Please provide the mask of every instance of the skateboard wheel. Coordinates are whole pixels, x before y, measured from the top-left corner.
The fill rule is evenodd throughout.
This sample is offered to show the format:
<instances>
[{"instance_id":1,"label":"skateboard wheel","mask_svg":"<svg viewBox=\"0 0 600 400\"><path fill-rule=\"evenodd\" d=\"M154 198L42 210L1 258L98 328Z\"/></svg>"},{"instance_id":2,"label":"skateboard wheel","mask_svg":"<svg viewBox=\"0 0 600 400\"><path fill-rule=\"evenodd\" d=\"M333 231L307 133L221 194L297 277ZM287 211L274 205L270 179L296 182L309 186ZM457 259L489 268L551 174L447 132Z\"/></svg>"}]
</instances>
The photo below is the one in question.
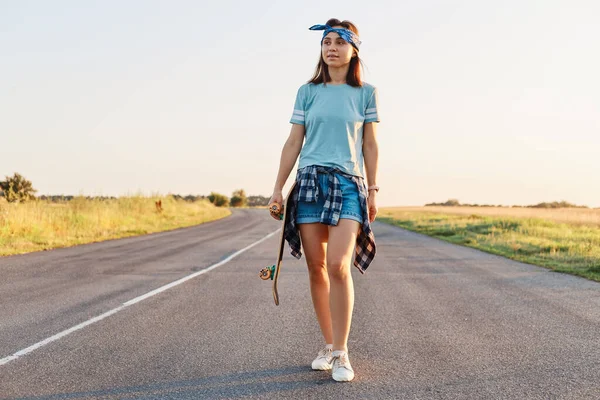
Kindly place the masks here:
<instances>
[{"instance_id":1,"label":"skateboard wheel","mask_svg":"<svg viewBox=\"0 0 600 400\"><path fill-rule=\"evenodd\" d=\"M268 280L271 276L271 272L269 268L264 268L260 271L259 276L260 278L264 280Z\"/></svg>"},{"instance_id":2,"label":"skateboard wheel","mask_svg":"<svg viewBox=\"0 0 600 400\"><path fill-rule=\"evenodd\" d=\"M275 270L275 265L271 265L273 266L263 268L260 272L259 275L260 278L264 280L268 280L269 279L273 280L273 278Z\"/></svg>"},{"instance_id":3,"label":"skateboard wheel","mask_svg":"<svg viewBox=\"0 0 600 400\"><path fill-rule=\"evenodd\" d=\"M281 212L281 208L278 203L271 203L273 204L269 205L269 210L272 214L277 215L279 215Z\"/></svg>"}]
</instances>

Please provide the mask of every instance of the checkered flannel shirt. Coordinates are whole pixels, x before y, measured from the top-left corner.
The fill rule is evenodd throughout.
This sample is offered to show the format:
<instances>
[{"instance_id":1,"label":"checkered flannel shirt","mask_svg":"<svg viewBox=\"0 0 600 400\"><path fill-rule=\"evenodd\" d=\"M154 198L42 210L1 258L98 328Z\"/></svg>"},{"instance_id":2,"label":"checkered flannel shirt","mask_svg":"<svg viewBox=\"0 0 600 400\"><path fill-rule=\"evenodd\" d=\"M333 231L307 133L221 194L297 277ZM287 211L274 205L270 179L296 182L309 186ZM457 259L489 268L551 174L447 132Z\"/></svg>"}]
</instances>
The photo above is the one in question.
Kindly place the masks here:
<instances>
[{"instance_id":1,"label":"checkered flannel shirt","mask_svg":"<svg viewBox=\"0 0 600 400\"><path fill-rule=\"evenodd\" d=\"M318 172L324 172L328 174L328 184L324 207L321 217L320 222L327 225L337 225L339 220L342 207L342 194L339 181L334 172L344 175L350 179L357 185L363 217L362 228L357 237L355 251L354 266L358 268L363 275L376 254L376 246L374 236L369 222L367 201L368 193L363 178L347 174L335 168L315 165L310 165L299 170L296 177L296 184L291 194L287 212L289 212L285 228L285 237L291 249L291 254L299 260L302 255L300 234L295 220L298 201L313 202L317 201L318 196L322 195L319 188Z\"/></svg>"}]
</instances>

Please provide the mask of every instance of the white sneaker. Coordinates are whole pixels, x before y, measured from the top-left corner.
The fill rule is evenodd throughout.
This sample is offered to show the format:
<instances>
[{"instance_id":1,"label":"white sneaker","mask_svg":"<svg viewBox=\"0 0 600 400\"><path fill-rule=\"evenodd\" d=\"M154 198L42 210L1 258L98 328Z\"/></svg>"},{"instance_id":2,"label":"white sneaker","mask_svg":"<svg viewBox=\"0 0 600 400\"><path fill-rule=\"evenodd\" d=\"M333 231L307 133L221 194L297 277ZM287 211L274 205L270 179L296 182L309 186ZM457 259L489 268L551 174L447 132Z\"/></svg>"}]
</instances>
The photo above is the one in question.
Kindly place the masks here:
<instances>
[{"instance_id":1,"label":"white sneaker","mask_svg":"<svg viewBox=\"0 0 600 400\"><path fill-rule=\"evenodd\" d=\"M336 381L340 382L353 380L354 376L354 372L348 358L348 354L344 352L334 357L333 356L332 378Z\"/></svg>"},{"instance_id":2,"label":"white sneaker","mask_svg":"<svg viewBox=\"0 0 600 400\"><path fill-rule=\"evenodd\" d=\"M331 364L333 359L332 352L332 348L327 347L319 351L317 358L314 359L312 363L312 370L331 370L332 366Z\"/></svg>"}]
</instances>

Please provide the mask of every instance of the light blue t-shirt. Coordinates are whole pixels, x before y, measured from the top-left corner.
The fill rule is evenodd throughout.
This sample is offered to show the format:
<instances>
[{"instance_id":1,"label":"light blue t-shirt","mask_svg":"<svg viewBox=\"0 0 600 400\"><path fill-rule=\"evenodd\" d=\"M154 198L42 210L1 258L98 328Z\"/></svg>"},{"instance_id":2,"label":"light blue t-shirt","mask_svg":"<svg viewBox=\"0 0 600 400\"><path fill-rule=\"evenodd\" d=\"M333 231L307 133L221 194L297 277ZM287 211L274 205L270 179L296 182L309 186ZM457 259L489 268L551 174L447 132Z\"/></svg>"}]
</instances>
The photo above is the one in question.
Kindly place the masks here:
<instances>
[{"instance_id":1,"label":"light blue t-shirt","mask_svg":"<svg viewBox=\"0 0 600 400\"><path fill-rule=\"evenodd\" d=\"M305 125L305 141L300 154L298 169L311 165L320 165L338 168L347 173L364 178L363 155L362 147L364 123L379 122L377 98L377 88L363 81L363 87L353 87L347 84L335 85L329 84L325 85L308 83L301 86L298 90L293 113L290 123Z\"/></svg>"}]
</instances>

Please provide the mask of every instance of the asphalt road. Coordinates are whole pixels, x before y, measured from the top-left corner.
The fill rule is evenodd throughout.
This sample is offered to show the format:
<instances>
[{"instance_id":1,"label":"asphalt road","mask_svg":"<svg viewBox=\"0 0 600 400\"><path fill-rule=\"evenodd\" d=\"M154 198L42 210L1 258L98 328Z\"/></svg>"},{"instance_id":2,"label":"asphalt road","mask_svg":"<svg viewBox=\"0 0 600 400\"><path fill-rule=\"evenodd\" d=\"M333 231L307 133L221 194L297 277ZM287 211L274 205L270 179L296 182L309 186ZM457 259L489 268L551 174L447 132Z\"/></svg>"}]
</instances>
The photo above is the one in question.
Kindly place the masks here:
<instances>
[{"instance_id":1,"label":"asphalt road","mask_svg":"<svg viewBox=\"0 0 600 400\"><path fill-rule=\"evenodd\" d=\"M88 399L93 398L178 399L219 398L469 399L600 399L600 283L505 259L379 223L373 224L379 253L365 276L353 268L356 302L348 349L357 376L352 383L335 383L328 372L312 371L309 365L322 343L309 296L305 259L297 260L286 251L280 283L280 306L274 306L270 283L258 279L258 270L274 262L278 234L263 239L280 227L264 210L238 209L228 218L192 228L18 256L0 257L0 398ZM142 295L195 273L193 277L147 298Z\"/></svg>"}]
</instances>

